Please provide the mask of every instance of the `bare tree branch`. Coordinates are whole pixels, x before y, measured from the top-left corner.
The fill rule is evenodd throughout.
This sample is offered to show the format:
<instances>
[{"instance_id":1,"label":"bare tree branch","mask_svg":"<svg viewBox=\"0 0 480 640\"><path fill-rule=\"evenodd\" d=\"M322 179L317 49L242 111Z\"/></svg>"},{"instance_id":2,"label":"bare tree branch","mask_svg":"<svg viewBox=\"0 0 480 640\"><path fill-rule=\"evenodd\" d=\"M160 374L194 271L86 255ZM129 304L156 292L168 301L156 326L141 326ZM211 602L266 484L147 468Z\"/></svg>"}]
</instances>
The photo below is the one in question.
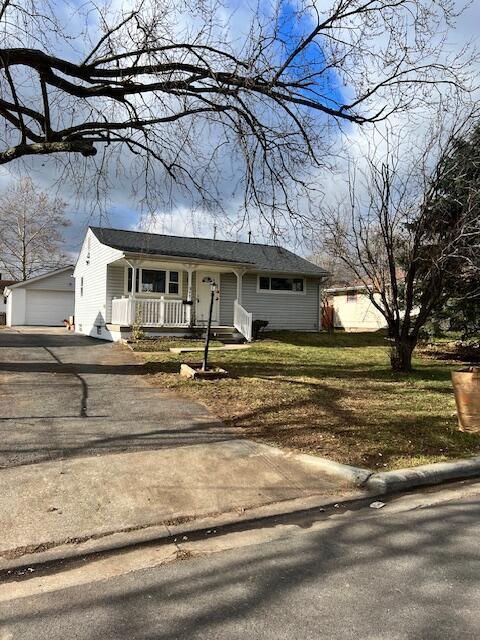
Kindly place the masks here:
<instances>
[{"instance_id":1,"label":"bare tree branch","mask_svg":"<svg viewBox=\"0 0 480 640\"><path fill-rule=\"evenodd\" d=\"M295 9L287 0L280 0L271 12L265 7L247 11L251 24L233 39L223 7L196 0L172 0L166 4L149 0L138 0L125 12L106 2L89 0L75 7L75 22L63 25L51 0L4 2L0 5L0 22L5 36L0 53L0 165L33 155L92 157L100 147L108 147L108 158L125 148L130 152L144 143L143 155L133 154L140 174L150 172L143 184L155 184L153 191L158 192L158 167L168 193L172 176L167 167L178 165L185 177L196 174L201 166L204 176L195 181L202 199L214 190L223 168L216 157L220 148L243 166L244 203L282 217L298 216L291 200L293 192L305 197L312 188L312 173L330 153L330 127L375 124L387 119L392 113L445 100L444 91L467 92L471 89L469 73L473 53L466 50L448 58L444 38L455 16L450 0L336 0L324 8L302 0Z\"/></svg>"}]
</instances>

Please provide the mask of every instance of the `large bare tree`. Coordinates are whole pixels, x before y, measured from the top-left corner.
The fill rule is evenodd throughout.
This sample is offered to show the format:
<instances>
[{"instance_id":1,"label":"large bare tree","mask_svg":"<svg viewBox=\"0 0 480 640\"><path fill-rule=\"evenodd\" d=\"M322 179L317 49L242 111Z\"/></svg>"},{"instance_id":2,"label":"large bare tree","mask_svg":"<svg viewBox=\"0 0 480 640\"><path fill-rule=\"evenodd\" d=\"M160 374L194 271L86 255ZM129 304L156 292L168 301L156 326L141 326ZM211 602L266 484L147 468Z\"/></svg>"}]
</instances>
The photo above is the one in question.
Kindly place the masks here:
<instances>
[{"instance_id":1,"label":"large bare tree","mask_svg":"<svg viewBox=\"0 0 480 640\"><path fill-rule=\"evenodd\" d=\"M412 366L412 355L421 330L434 311L442 307L449 298L460 295L460 283L466 280L478 282L476 292L469 286L468 295L480 294L480 128L478 114L471 112L464 118L453 117L454 124L447 125L443 119L436 122L429 133L406 141L401 134L387 136L380 147L372 148L364 166L351 168L348 196L337 207L324 212L323 229L332 250L354 274L363 285L373 305L383 314L392 340L391 365L396 371L410 371Z\"/></svg>"},{"instance_id":2,"label":"large bare tree","mask_svg":"<svg viewBox=\"0 0 480 640\"><path fill-rule=\"evenodd\" d=\"M456 16L452 0L335 0L328 2L272 0L251 11L246 3L235 13L220 1L188 0L136 0L121 5L104 0L69 3L59 0L0 0L0 125L0 165L33 156L86 157L97 174L100 187L108 168L125 169L125 154L119 165L119 152L128 150L127 168L133 184L147 192L167 195L176 188L218 204L217 186L228 170L229 158L238 168L238 184L227 184L232 193L238 187L244 195L243 204L289 217L297 213L290 203L310 189L311 168L321 165L332 150L329 130L381 121L396 112L439 99L445 86L467 89L468 79L465 51L449 56L445 37ZM67 162L73 178L78 181L83 171Z\"/></svg>"},{"instance_id":3,"label":"large bare tree","mask_svg":"<svg viewBox=\"0 0 480 640\"><path fill-rule=\"evenodd\" d=\"M63 238L61 232L69 223L64 214L65 204L58 198L49 196L37 188L31 179L25 178L10 186L0 197L0 265L3 272L7 272L13 279L23 281L41 273L67 264L67 258L62 251Z\"/></svg>"}]
</instances>

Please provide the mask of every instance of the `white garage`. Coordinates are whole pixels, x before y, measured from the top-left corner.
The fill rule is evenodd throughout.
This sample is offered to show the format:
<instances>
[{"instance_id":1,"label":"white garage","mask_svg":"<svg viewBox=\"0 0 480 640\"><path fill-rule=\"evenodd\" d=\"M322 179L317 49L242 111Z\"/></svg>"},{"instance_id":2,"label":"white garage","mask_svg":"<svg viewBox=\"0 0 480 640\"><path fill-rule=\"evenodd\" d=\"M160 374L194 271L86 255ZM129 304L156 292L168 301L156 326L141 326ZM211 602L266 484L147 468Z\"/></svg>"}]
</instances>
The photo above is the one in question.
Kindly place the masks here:
<instances>
[{"instance_id":1,"label":"white garage","mask_svg":"<svg viewBox=\"0 0 480 640\"><path fill-rule=\"evenodd\" d=\"M73 267L68 266L8 287L5 291L7 302L6 318L8 326L21 326L25 325L42 326L62 326L63 320L74 314L74 290Z\"/></svg>"}]
</instances>

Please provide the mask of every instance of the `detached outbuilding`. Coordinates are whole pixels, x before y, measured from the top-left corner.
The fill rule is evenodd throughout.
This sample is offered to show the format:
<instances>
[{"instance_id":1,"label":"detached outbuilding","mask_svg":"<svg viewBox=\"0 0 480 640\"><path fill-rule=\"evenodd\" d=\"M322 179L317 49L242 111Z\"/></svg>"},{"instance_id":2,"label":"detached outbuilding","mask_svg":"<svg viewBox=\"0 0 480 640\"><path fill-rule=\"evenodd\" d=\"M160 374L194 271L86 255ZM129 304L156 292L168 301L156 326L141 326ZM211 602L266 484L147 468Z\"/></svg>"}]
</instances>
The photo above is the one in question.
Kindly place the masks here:
<instances>
[{"instance_id":1,"label":"detached outbuilding","mask_svg":"<svg viewBox=\"0 0 480 640\"><path fill-rule=\"evenodd\" d=\"M324 292L327 297L329 306L333 308L333 320L335 329L343 329L346 331L377 331L387 327L385 318L379 310L372 302L365 287L361 285L359 286L345 286L326 289ZM377 304L382 305L381 297L379 293L375 293L374 297Z\"/></svg>"},{"instance_id":2,"label":"detached outbuilding","mask_svg":"<svg viewBox=\"0 0 480 640\"><path fill-rule=\"evenodd\" d=\"M73 267L69 266L8 286L4 292L6 299L6 326L36 325L41 326L62 326L63 320L74 314L74 290Z\"/></svg>"}]
</instances>

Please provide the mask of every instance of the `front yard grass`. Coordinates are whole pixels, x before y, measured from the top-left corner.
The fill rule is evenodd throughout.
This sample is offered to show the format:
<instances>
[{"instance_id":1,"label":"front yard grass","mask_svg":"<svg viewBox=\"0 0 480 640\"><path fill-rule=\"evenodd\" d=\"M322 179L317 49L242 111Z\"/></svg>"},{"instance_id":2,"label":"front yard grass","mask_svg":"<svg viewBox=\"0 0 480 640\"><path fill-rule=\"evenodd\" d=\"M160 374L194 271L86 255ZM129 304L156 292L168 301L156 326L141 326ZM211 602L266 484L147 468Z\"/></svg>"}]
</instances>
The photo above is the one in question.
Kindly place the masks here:
<instances>
[{"instance_id":1,"label":"front yard grass","mask_svg":"<svg viewBox=\"0 0 480 640\"><path fill-rule=\"evenodd\" d=\"M173 389L205 405L241 436L260 440L270 444L327 457L337 461L379 470L404 467L480 454L480 436L458 432L450 372L458 363L434 361L421 357L415 357L415 371L410 374L393 374L389 368L387 343L382 335L371 333L304 334L287 332L278 332L244 350L211 353L211 362L228 370L232 377L222 380L193 382L182 379L178 374L180 363L200 361L194 354L143 353L156 385Z\"/></svg>"}]
</instances>

